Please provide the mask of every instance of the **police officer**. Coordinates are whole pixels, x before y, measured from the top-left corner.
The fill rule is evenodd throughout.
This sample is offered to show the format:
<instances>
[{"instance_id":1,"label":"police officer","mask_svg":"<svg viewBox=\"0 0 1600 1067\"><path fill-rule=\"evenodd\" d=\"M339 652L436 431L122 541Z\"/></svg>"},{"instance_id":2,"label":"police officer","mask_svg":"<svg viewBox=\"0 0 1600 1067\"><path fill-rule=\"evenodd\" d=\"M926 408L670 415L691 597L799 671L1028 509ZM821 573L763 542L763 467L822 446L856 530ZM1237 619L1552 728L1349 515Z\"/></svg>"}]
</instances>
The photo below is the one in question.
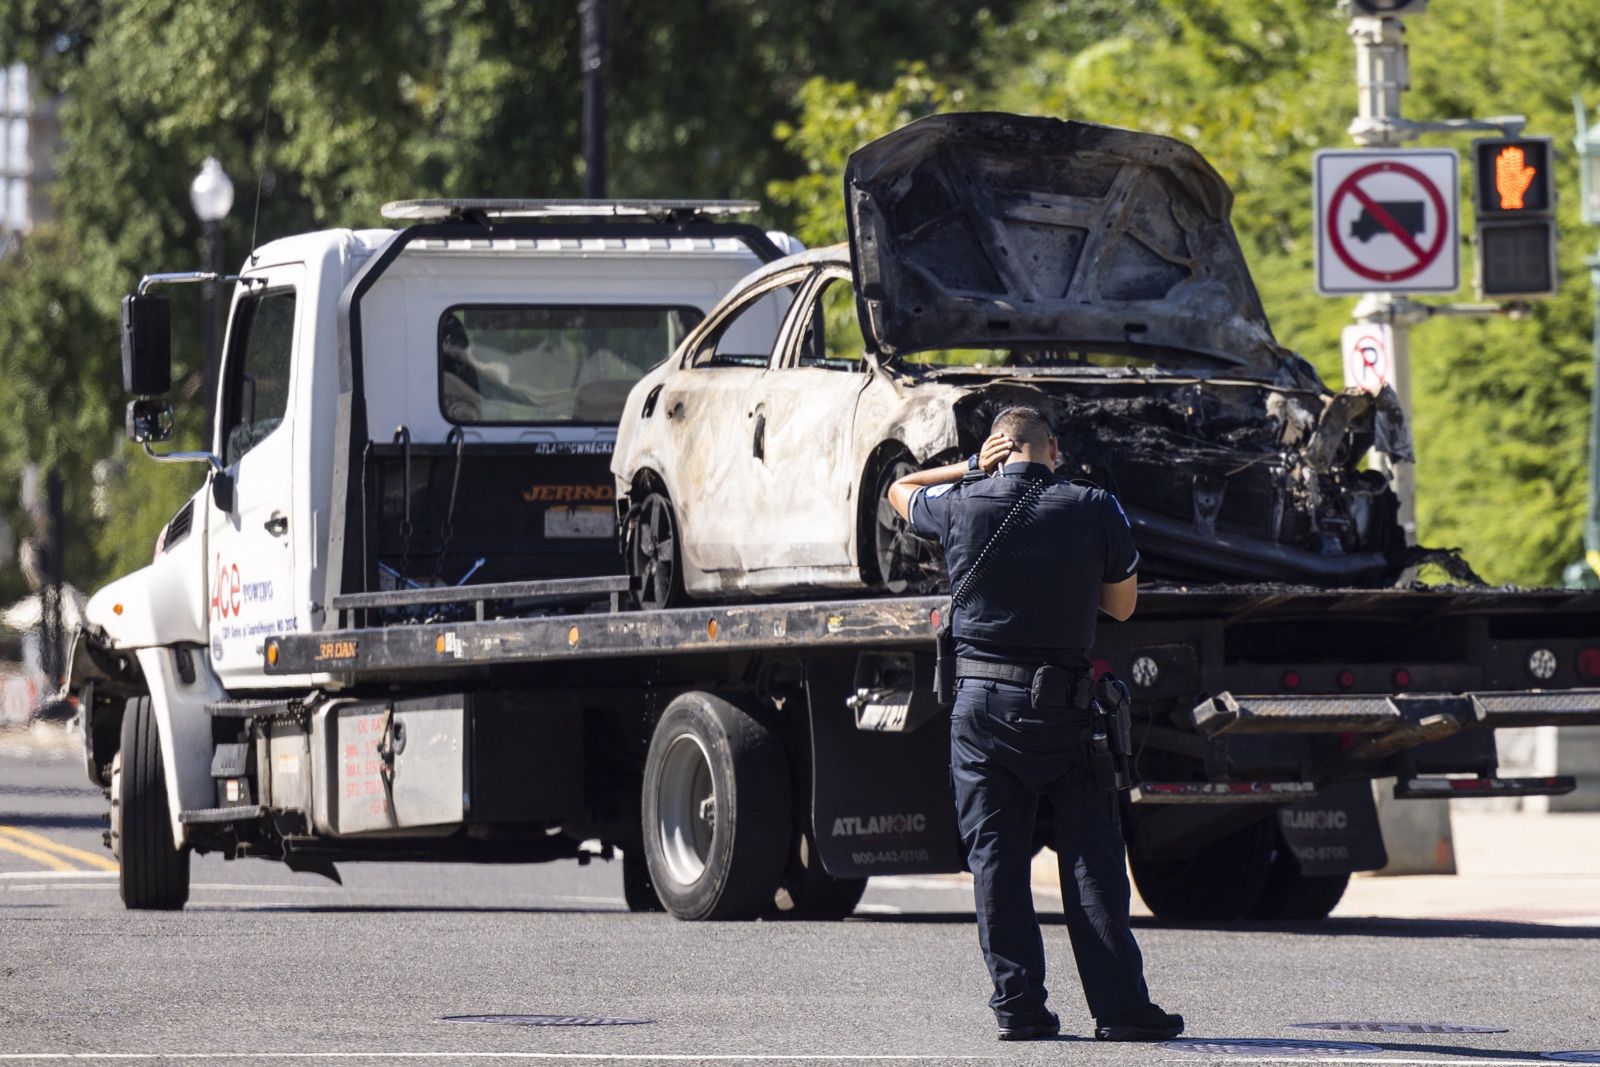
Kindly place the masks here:
<instances>
[{"instance_id":1,"label":"police officer","mask_svg":"<svg viewBox=\"0 0 1600 1067\"><path fill-rule=\"evenodd\" d=\"M1129 892L1117 794L1097 787L1088 766L1083 739L1089 722L1090 660L1098 610L1122 621L1134 612L1139 558L1122 508L1108 492L1055 477L1059 446L1038 409L1014 406L999 413L979 454L962 463L908 475L891 486L889 500L917 534L942 544L953 590L958 588L1024 493L1032 495L1001 536L953 618L957 686L951 726L952 770L960 828L974 882L980 941L995 989L990 1000L1002 1040L1050 1039L1060 1032L1059 1018L1046 1008L1044 944L1032 901L1030 875L1035 819L1040 796L1052 800L1065 918L1081 981L1099 1040L1157 1041L1181 1034L1183 1019L1152 1004L1142 973L1142 958L1129 925ZM1034 704L1033 683L1041 667L1052 667L1057 699Z\"/></svg>"}]
</instances>

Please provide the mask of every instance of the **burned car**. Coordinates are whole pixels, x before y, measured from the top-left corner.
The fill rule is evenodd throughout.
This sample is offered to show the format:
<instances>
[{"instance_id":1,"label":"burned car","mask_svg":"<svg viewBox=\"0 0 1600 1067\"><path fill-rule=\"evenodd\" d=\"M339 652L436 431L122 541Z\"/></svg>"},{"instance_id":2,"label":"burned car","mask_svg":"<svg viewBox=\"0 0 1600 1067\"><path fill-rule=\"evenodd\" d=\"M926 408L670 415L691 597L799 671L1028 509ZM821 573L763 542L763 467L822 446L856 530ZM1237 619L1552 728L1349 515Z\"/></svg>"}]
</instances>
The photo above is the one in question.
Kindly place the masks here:
<instances>
[{"instance_id":1,"label":"burned car","mask_svg":"<svg viewBox=\"0 0 1600 1067\"><path fill-rule=\"evenodd\" d=\"M1088 478L1118 494L1133 524L1146 579L1357 586L1389 584L1410 561L1387 479L1358 465L1370 447L1410 458L1394 395L1331 391L1304 360L1275 342L1229 219L1232 193L1197 151L1170 138L1085 123L995 114L955 114L925 118L862 148L849 159L845 181L850 242L777 260L745 279L628 396L613 457L628 565L639 604L657 608L680 600L845 589L928 590L942 581L942 568L928 545L909 535L884 498L888 485L908 471L975 452L998 410L1023 402L1043 409L1060 439L1064 476Z\"/></svg>"}]
</instances>

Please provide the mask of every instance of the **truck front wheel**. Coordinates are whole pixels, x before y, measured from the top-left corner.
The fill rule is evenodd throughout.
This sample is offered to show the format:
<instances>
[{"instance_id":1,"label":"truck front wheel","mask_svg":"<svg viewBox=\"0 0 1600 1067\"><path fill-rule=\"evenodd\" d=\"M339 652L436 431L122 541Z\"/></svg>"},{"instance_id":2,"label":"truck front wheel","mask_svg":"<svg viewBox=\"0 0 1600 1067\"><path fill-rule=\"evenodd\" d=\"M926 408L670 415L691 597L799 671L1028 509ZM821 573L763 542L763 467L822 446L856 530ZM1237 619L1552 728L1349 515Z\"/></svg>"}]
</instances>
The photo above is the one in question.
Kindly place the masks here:
<instances>
[{"instance_id":1,"label":"truck front wheel","mask_svg":"<svg viewBox=\"0 0 1600 1067\"><path fill-rule=\"evenodd\" d=\"M1263 817L1205 846L1189 857L1177 861L1130 858L1130 867L1140 896L1157 918L1196 921L1236 920L1249 914L1261 895L1268 874L1277 837L1276 820Z\"/></svg>"},{"instance_id":2,"label":"truck front wheel","mask_svg":"<svg viewBox=\"0 0 1600 1067\"><path fill-rule=\"evenodd\" d=\"M789 773L780 738L747 712L714 695L690 691L671 701L656 726L646 759L642 805L643 836L650 877L662 905L676 917L687 920L753 918L770 910L785 869L791 827Z\"/></svg>"},{"instance_id":3,"label":"truck front wheel","mask_svg":"<svg viewBox=\"0 0 1600 1067\"><path fill-rule=\"evenodd\" d=\"M150 698L144 697L128 701L121 726L121 746L114 768L112 788L114 850L120 862L120 894L126 907L135 910L172 910L184 907L190 890L190 851L174 845L158 728Z\"/></svg>"}]
</instances>

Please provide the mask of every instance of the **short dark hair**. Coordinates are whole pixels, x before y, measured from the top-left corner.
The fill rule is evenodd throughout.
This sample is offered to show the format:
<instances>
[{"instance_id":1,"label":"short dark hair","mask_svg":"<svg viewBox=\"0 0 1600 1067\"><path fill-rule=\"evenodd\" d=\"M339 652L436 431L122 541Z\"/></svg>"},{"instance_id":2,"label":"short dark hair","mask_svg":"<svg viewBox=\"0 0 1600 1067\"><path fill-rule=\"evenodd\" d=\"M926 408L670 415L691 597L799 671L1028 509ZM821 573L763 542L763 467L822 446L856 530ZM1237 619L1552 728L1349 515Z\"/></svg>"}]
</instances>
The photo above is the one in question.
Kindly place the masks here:
<instances>
[{"instance_id":1,"label":"short dark hair","mask_svg":"<svg viewBox=\"0 0 1600 1067\"><path fill-rule=\"evenodd\" d=\"M991 427L991 434L1004 433L1019 445L1044 448L1053 434L1049 422L1038 408L1018 405L1006 408L995 417Z\"/></svg>"}]
</instances>

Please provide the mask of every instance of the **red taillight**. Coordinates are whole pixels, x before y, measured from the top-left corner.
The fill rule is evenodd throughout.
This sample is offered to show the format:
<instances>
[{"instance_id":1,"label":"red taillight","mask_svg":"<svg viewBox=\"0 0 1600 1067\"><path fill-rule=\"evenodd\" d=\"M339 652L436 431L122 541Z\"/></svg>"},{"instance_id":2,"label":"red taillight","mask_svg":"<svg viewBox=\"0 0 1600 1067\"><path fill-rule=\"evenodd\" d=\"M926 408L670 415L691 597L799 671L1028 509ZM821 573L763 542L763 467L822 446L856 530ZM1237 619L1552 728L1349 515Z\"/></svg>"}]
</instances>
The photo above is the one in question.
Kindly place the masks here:
<instances>
[{"instance_id":1,"label":"red taillight","mask_svg":"<svg viewBox=\"0 0 1600 1067\"><path fill-rule=\"evenodd\" d=\"M934 631L938 631L941 627L941 612L937 609L933 609L930 614L930 623L931 627Z\"/></svg>"},{"instance_id":2,"label":"red taillight","mask_svg":"<svg viewBox=\"0 0 1600 1067\"><path fill-rule=\"evenodd\" d=\"M1291 670L1287 670L1282 674L1281 683L1284 689L1298 689L1301 684L1301 677L1297 671Z\"/></svg>"},{"instance_id":3,"label":"red taillight","mask_svg":"<svg viewBox=\"0 0 1600 1067\"><path fill-rule=\"evenodd\" d=\"M1575 660L1575 670L1581 680L1588 682L1600 681L1600 648L1592 647L1586 647L1579 650Z\"/></svg>"},{"instance_id":4,"label":"red taillight","mask_svg":"<svg viewBox=\"0 0 1600 1067\"><path fill-rule=\"evenodd\" d=\"M1337 684L1343 689L1352 689L1356 682L1356 677L1354 672L1348 668L1339 671L1336 677Z\"/></svg>"},{"instance_id":5,"label":"red taillight","mask_svg":"<svg viewBox=\"0 0 1600 1067\"><path fill-rule=\"evenodd\" d=\"M1407 669L1403 668L1396 668L1393 672L1391 678L1393 686L1398 689L1404 689L1409 687L1412 681L1411 675Z\"/></svg>"}]
</instances>

